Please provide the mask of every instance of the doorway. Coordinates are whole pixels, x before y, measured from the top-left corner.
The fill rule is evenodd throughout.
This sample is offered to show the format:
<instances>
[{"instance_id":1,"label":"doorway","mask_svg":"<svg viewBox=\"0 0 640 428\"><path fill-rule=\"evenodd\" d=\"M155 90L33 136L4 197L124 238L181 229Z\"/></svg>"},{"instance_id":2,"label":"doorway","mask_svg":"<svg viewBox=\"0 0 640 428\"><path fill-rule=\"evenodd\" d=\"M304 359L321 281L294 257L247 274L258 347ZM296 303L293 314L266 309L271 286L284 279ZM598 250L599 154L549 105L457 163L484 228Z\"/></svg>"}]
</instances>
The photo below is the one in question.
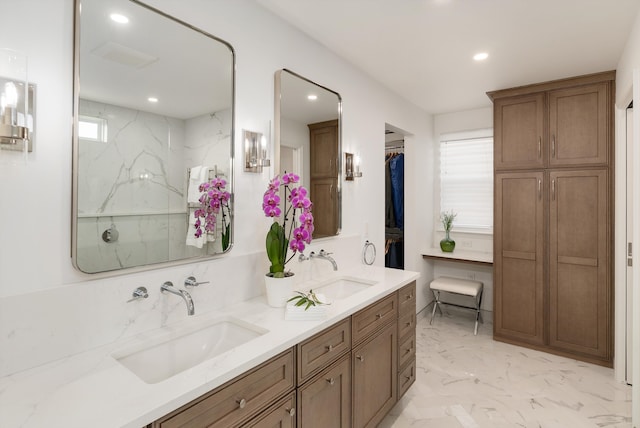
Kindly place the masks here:
<instances>
[{"instance_id":1,"label":"doorway","mask_svg":"<svg viewBox=\"0 0 640 428\"><path fill-rule=\"evenodd\" d=\"M385 132L385 245L385 267L400 269L404 269L404 134L387 125Z\"/></svg>"}]
</instances>

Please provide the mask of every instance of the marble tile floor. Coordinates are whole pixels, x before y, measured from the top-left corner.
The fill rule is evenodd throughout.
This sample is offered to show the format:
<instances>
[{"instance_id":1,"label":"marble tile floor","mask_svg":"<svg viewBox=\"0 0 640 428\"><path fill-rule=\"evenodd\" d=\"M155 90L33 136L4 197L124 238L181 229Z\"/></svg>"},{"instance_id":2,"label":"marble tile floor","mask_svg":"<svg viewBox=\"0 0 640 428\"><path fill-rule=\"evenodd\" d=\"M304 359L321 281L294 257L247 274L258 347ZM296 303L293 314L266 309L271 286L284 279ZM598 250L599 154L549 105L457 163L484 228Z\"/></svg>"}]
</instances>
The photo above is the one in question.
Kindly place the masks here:
<instances>
[{"instance_id":1,"label":"marble tile floor","mask_svg":"<svg viewBox=\"0 0 640 428\"><path fill-rule=\"evenodd\" d=\"M437 314L433 325L429 325L430 313L423 312L418 315L417 332L417 381L380 424L379 428L427 427L432 428L484 428L515 427L566 428L631 427L631 387L614 381L614 370L492 340L492 324L486 321L479 326L478 336L473 335L473 312L446 306L443 317Z\"/></svg>"}]
</instances>

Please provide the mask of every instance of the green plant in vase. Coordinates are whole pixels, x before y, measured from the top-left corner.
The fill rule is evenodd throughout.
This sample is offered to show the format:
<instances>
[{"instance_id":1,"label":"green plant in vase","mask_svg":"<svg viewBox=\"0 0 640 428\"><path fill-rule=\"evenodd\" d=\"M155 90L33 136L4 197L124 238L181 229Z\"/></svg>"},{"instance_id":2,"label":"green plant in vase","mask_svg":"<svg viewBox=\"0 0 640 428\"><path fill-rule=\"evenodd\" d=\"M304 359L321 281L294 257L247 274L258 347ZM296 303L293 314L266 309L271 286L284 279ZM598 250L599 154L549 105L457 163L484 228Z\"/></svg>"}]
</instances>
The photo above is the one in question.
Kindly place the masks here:
<instances>
[{"instance_id":1,"label":"green plant in vase","mask_svg":"<svg viewBox=\"0 0 640 428\"><path fill-rule=\"evenodd\" d=\"M445 238L440 241L440 247L443 252L453 252L455 247L455 242L450 236L450 232L453 226L454 220L457 214L452 211L447 212L442 212L440 217L443 227L445 231Z\"/></svg>"}]
</instances>

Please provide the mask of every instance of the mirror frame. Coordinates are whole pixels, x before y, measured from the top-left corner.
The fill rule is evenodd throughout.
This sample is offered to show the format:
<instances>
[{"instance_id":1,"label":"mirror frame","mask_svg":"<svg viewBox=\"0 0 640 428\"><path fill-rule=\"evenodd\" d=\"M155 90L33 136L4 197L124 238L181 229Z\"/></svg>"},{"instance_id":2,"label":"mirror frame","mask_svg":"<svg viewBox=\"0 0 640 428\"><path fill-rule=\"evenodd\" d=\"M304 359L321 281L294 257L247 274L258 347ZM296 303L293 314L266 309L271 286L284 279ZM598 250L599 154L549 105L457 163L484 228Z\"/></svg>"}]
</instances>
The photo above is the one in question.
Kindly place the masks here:
<instances>
[{"instance_id":1,"label":"mirror frame","mask_svg":"<svg viewBox=\"0 0 640 428\"><path fill-rule=\"evenodd\" d=\"M80 36L81 6L82 0L74 0L73 34L73 93L72 150L72 195L71 208L72 212L71 221L71 257L74 268L83 274L92 275L115 275L152 270L157 268L175 266L218 258L230 252L234 245L235 213L235 132L236 120L235 116L236 90L236 54L232 45L228 42L205 31L138 0L128 0L131 2L163 17L221 43L227 47L231 56L231 125L230 134L229 173L230 177L227 181L231 189L229 201L231 205L230 215L230 240L228 248L224 251L209 255L192 256L179 259L95 272L85 272L77 265L78 219L78 194L79 138L78 134L79 118L80 83Z\"/></svg>"},{"instance_id":2,"label":"mirror frame","mask_svg":"<svg viewBox=\"0 0 640 428\"><path fill-rule=\"evenodd\" d=\"M341 234L342 228L342 184L343 178L342 123L342 98L339 93L329 88L319 84L301 75L286 68L275 71L274 94L274 169L276 173L280 170L281 118L281 105L282 73L285 72L310 84L336 95L338 102L338 145L337 168L338 173L336 189L338 204L338 221L336 234L332 236L325 236L318 238L313 238L314 241L332 238Z\"/></svg>"}]
</instances>

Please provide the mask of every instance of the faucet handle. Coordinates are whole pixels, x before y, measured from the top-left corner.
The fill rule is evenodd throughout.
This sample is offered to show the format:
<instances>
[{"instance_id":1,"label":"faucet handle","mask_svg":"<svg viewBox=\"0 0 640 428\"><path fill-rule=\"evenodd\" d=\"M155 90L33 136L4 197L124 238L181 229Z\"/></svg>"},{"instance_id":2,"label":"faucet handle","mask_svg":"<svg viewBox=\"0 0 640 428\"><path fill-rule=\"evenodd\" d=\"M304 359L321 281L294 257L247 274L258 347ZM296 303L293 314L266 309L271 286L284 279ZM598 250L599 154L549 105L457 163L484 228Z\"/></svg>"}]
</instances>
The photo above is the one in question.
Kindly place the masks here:
<instances>
[{"instance_id":1,"label":"faucet handle","mask_svg":"<svg viewBox=\"0 0 640 428\"><path fill-rule=\"evenodd\" d=\"M185 287L194 287L198 286L202 284L208 284L209 282L210 281L206 281L198 282L194 276L188 276L190 277L186 278L184 283Z\"/></svg>"},{"instance_id":2,"label":"faucet handle","mask_svg":"<svg viewBox=\"0 0 640 428\"><path fill-rule=\"evenodd\" d=\"M132 298L127 301L127 303L130 302L141 299L145 298L144 299L148 298L148 293L147 288L142 286L137 288L132 292Z\"/></svg>"},{"instance_id":3,"label":"faucet handle","mask_svg":"<svg viewBox=\"0 0 640 428\"><path fill-rule=\"evenodd\" d=\"M319 255L324 256L328 256L334 253L330 252L327 252L323 249L321 249Z\"/></svg>"}]
</instances>

